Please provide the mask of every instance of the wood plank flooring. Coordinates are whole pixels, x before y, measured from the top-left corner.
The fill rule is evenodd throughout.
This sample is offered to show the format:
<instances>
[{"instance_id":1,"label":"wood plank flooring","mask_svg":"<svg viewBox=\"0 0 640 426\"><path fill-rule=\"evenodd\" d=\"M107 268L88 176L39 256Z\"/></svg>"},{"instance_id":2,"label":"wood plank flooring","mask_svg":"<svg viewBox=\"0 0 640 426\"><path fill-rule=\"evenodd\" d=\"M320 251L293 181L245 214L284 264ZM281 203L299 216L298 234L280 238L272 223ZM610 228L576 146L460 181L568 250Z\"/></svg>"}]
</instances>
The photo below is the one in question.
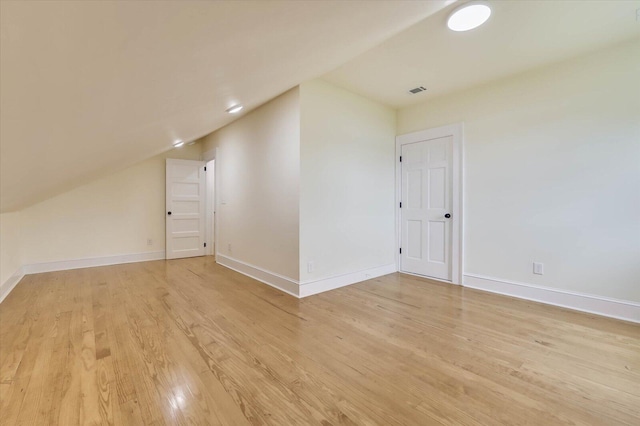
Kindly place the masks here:
<instances>
[{"instance_id":1,"label":"wood plank flooring","mask_svg":"<svg viewBox=\"0 0 640 426\"><path fill-rule=\"evenodd\" d=\"M26 276L0 306L0 424L5 425L339 425L640 425L640 326L398 274L388 276L300 300L215 264L211 257L112 266Z\"/></svg>"}]
</instances>

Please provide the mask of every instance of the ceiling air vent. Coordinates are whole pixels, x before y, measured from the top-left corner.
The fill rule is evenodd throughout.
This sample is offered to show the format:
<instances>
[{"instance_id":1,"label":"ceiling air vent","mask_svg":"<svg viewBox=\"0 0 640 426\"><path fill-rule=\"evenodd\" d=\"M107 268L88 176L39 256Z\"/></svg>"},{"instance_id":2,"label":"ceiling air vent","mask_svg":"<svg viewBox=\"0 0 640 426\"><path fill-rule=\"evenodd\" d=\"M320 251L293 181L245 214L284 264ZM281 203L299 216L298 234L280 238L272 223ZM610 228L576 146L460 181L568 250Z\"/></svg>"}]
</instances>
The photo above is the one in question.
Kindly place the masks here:
<instances>
[{"instance_id":1,"label":"ceiling air vent","mask_svg":"<svg viewBox=\"0 0 640 426\"><path fill-rule=\"evenodd\" d=\"M428 90L423 86L419 86L419 87L414 88L408 91L411 92L409 93L415 94Z\"/></svg>"}]
</instances>

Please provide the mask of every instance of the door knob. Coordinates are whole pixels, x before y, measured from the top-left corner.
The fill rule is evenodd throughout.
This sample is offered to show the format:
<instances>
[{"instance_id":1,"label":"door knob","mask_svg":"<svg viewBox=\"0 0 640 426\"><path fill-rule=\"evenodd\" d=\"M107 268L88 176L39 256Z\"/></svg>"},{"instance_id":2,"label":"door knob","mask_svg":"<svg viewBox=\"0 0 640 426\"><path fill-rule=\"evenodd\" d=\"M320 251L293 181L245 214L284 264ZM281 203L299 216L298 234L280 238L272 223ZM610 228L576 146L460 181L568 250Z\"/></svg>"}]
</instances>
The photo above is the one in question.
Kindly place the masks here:
<instances>
[{"instance_id":1,"label":"door knob","mask_svg":"<svg viewBox=\"0 0 640 426\"><path fill-rule=\"evenodd\" d=\"M447 213L443 216L446 218L450 218L451 216L451 214Z\"/></svg>"},{"instance_id":2,"label":"door knob","mask_svg":"<svg viewBox=\"0 0 640 426\"><path fill-rule=\"evenodd\" d=\"M170 215L173 213L170 211L166 214Z\"/></svg>"}]
</instances>

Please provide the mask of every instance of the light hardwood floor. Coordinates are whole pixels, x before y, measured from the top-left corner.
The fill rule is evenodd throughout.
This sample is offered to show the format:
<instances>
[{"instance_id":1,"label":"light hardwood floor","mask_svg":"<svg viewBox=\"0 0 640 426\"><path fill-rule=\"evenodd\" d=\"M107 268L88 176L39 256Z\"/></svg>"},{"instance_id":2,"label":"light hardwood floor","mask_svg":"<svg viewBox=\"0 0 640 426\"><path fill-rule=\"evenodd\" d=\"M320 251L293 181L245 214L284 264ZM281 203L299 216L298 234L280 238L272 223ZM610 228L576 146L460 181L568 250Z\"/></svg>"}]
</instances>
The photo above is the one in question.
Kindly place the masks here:
<instances>
[{"instance_id":1,"label":"light hardwood floor","mask_svg":"<svg viewBox=\"0 0 640 426\"><path fill-rule=\"evenodd\" d=\"M392 425L496 425L617 424L640 425L640 326L397 274L299 300L215 264L212 257L140 263L27 276L0 306L1 425L151 424Z\"/></svg>"}]
</instances>

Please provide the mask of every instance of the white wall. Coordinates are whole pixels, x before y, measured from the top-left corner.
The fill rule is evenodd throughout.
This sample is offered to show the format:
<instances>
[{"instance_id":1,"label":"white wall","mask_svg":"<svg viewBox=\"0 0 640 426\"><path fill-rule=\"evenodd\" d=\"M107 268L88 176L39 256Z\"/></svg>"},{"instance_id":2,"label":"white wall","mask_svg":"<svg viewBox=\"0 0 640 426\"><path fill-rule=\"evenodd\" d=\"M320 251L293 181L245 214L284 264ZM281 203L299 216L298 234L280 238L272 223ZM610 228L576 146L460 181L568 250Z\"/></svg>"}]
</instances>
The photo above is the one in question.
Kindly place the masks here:
<instances>
[{"instance_id":1,"label":"white wall","mask_svg":"<svg viewBox=\"0 0 640 426\"><path fill-rule=\"evenodd\" d=\"M0 214L0 302L8 289L4 285L9 285L8 280L17 272L19 272L23 264L23 258L21 236L21 219L19 211L12 213L6 213Z\"/></svg>"},{"instance_id":2,"label":"white wall","mask_svg":"<svg viewBox=\"0 0 640 426\"><path fill-rule=\"evenodd\" d=\"M236 260L294 280L299 278L299 218L300 138L299 89L295 88L254 110L227 126L203 138L203 153L218 147L216 155L217 203L216 218L218 222L217 253Z\"/></svg>"},{"instance_id":3,"label":"white wall","mask_svg":"<svg viewBox=\"0 0 640 426\"><path fill-rule=\"evenodd\" d=\"M22 227L22 238L25 264L32 264L97 257L165 251L165 158L199 159L201 153L199 143L169 151L123 170L27 208L21 211ZM152 238L153 245L147 245L147 238Z\"/></svg>"},{"instance_id":4,"label":"white wall","mask_svg":"<svg viewBox=\"0 0 640 426\"><path fill-rule=\"evenodd\" d=\"M301 118L300 181L300 279L302 283L387 265L394 264L394 190L395 110L320 80L314 80L300 85ZM314 262L314 272L308 273L307 262Z\"/></svg>"},{"instance_id":5,"label":"white wall","mask_svg":"<svg viewBox=\"0 0 640 426\"><path fill-rule=\"evenodd\" d=\"M640 42L636 41L503 80L497 83L437 99L398 111L398 133L402 134L457 122L465 123L465 272L479 275L632 301L640 301ZM532 274L532 261L544 262L546 273L542 276Z\"/></svg>"}]
</instances>

